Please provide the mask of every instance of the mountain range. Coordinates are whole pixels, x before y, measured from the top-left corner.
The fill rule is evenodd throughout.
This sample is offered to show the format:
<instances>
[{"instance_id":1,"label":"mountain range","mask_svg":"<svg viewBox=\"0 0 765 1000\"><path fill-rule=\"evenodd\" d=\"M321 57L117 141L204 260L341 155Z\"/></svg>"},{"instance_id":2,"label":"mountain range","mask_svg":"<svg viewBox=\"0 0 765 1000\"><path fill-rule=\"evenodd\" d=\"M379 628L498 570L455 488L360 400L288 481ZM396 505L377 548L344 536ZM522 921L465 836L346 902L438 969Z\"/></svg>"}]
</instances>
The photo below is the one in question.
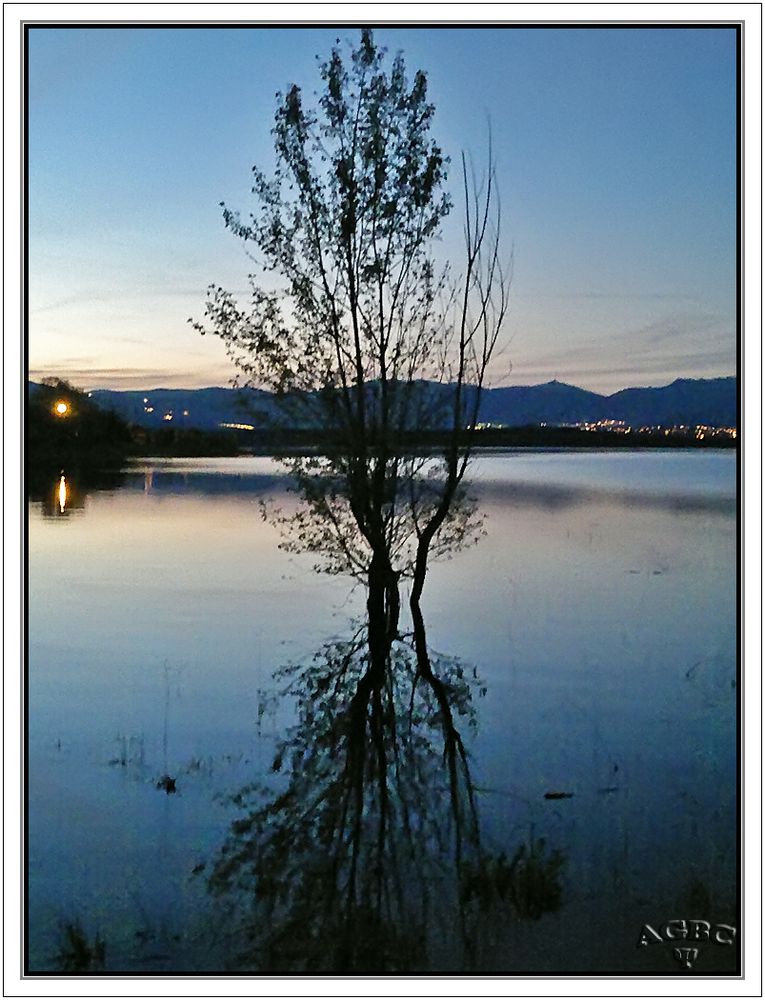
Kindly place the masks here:
<instances>
[{"instance_id":1,"label":"mountain range","mask_svg":"<svg viewBox=\"0 0 765 1000\"><path fill-rule=\"evenodd\" d=\"M627 388L609 395L603 395L555 380L540 385L485 388L481 400L479 420L485 423L508 426L561 425L604 420L620 420L633 427L654 426L705 425L719 427L737 427L737 382L735 376L706 379L678 379L664 387ZM95 390L89 395L101 408L113 411L129 422L146 427L176 426L212 430L224 424L245 424L257 427L270 426L278 419L279 408L274 396L265 390L212 387L199 389ZM435 391L449 391L449 387L437 386Z\"/></svg>"}]
</instances>

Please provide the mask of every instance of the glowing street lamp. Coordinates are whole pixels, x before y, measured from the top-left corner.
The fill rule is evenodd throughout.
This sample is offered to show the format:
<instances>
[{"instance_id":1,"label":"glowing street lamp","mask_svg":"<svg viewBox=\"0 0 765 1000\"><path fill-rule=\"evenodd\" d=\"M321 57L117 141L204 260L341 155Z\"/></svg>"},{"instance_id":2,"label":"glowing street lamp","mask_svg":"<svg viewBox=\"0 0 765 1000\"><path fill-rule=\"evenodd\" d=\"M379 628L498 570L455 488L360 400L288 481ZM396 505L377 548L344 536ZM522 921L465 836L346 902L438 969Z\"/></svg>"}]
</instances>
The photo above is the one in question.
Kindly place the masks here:
<instances>
[{"instance_id":1,"label":"glowing street lamp","mask_svg":"<svg viewBox=\"0 0 765 1000\"><path fill-rule=\"evenodd\" d=\"M60 417L66 417L70 412L70 407L68 403L63 400L58 400L55 404L53 409L55 414Z\"/></svg>"}]
</instances>

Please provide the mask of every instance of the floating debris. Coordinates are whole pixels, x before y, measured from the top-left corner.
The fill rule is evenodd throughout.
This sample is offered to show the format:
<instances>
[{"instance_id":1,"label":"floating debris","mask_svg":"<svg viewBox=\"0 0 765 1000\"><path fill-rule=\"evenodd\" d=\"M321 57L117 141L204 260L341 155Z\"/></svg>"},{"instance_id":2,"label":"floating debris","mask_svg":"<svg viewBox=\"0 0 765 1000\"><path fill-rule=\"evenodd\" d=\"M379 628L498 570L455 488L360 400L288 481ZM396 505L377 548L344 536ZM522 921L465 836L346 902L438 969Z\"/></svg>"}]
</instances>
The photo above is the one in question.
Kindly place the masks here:
<instances>
[{"instance_id":1,"label":"floating debris","mask_svg":"<svg viewBox=\"0 0 765 1000\"><path fill-rule=\"evenodd\" d=\"M166 774L165 774L156 782L156 789L163 790L169 795L177 792L176 784L176 779Z\"/></svg>"},{"instance_id":2,"label":"floating debris","mask_svg":"<svg viewBox=\"0 0 765 1000\"><path fill-rule=\"evenodd\" d=\"M105 943L98 933L91 943L78 919L64 924L61 930L62 940L56 959L58 967L63 972L85 972L103 969L105 964Z\"/></svg>"},{"instance_id":3,"label":"floating debris","mask_svg":"<svg viewBox=\"0 0 765 1000\"><path fill-rule=\"evenodd\" d=\"M573 797L573 793L563 792L548 792L544 794L544 798L550 800L568 799Z\"/></svg>"}]
</instances>

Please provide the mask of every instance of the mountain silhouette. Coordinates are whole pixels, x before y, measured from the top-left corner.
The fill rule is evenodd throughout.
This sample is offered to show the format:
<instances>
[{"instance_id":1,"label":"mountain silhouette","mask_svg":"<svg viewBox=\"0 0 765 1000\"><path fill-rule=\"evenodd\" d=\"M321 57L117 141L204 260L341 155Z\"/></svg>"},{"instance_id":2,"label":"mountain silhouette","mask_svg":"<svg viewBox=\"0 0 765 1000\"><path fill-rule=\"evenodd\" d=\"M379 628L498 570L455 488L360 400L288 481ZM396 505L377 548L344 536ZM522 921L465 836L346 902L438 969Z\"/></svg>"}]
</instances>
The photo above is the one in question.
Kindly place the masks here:
<instances>
[{"instance_id":1,"label":"mountain silhouette","mask_svg":"<svg viewBox=\"0 0 765 1000\"><path fill-rule=\"evenodd\" d=\"M695 425L734 427L738 426L737 381L734 376L705 379L678 379L664 387L626 388L610 395L603 395L555 380L539 385L489 388L483 391L479 416L481 422L512 427L572 424L585 421L620 420L633 427ZM95 390L90 395L94 403L104 409L113 411L128 422L149 428L168 426L213 430L224 424L242 424L259 428L287 422L275 397L265 390L211 387L199 389ZM437 395L451 393L448 385L431 384L431 391ZM35 383L30 383L30 392L35 393Z\"/></svg>"}]
</instances>

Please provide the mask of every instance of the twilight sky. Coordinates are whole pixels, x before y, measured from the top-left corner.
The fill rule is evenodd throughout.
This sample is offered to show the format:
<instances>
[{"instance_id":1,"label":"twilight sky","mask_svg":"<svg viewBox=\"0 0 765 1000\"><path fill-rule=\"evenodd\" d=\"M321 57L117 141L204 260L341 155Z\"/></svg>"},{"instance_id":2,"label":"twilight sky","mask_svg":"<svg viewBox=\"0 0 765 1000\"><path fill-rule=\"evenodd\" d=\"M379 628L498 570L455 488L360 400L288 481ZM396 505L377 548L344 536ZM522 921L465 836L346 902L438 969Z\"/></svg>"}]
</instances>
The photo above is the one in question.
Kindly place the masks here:
<instances>
[{"instance_id":1,"label":"twilight sky","mask_svg":"<svg viewBox=\"0 0 765 1000\"><path fill-rule=\"evenodd\" d=\"M409 73L424 68L436 110L433 135L456 166L462 148L482 162L490 117L501 191L506 242L514 247L514 276L502 354L493 366L493 384L531 384L555 378L605 393L630 385L663 385L679 376L706 377L736 373L736 37L733 28L441 28L377 29L377 41L404 53ZM219 340L199 337L185 321L202 315L206 287L211 281L244 293L250 263L240 242L223 227L219 202L249 211L250 167L272 164L271 133L275 92L296 81L309 94L319 86L315 54L326 57L336 37L357 40L356 29L241 27L32 28L29 35L29 377L58 375L85 389L226 385L235 373ZM459 187L454 184L455 207L442 247L459 261Z\"/></svg>"}]
</instances>

